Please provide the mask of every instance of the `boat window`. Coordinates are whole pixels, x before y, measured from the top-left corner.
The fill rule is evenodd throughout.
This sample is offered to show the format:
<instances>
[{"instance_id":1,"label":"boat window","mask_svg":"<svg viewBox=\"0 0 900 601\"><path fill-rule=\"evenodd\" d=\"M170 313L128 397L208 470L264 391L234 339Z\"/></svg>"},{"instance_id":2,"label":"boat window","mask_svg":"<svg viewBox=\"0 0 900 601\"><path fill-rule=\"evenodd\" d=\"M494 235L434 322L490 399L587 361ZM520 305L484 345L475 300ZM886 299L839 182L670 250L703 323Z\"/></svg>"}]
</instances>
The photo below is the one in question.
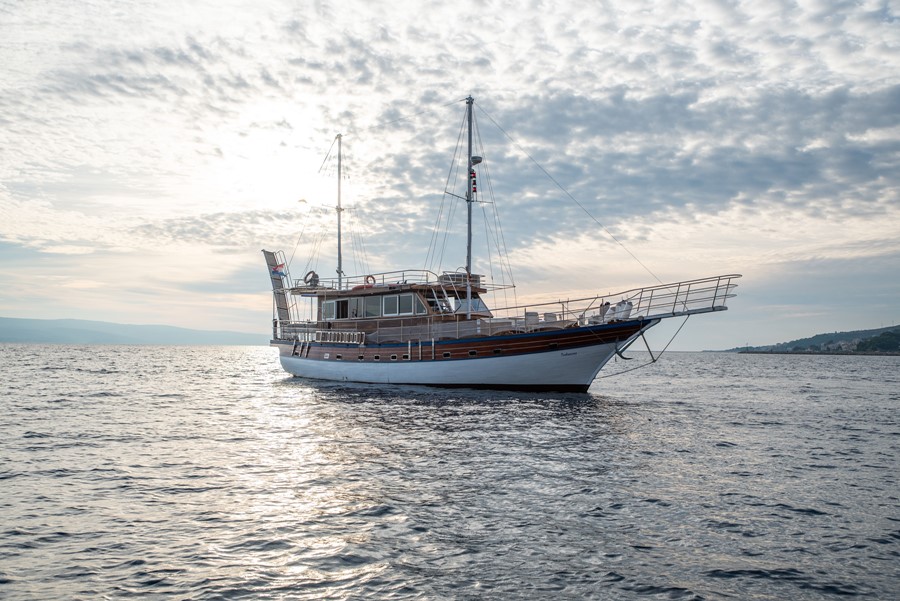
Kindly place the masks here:
<instances>
[{"instance_id":1,"label":"boat window","mask_svg":"<svg viewBox=\"0 0 900 601\"><path fill-rule=\"evenodd\" d=\"M322 305L322 315L323 319L327 320L334 319L335 315L335 301L325 301Z\"/></svg>"},{"instance_id":2,"label":"boat window","mask_svg":"<svg viewBox=\"0 0 900 601\"><path fill-rule=\"evenodd\" d=\"M348 318L349 314L349 309L350 299L343 299L335 301L335 319L344 319Z\"/></svg>"},{"instance_id":3,"label":"boat window","mask_svg":"<svg viewBox=\"0 0 900 601\"><path fill-rule=\"evenodd\" d=\"M384 309L383 313L385 316L398 314L398 296L394 295L389 296L383 296L383 303Z\"/></svg>"},{"instance_id":4,"label":"boat window","mask_svg":"<svg viewBox=\"0 0 900 601\"><path fill-rule=\"evenodd\" d=\"M409 315L413 314L413 294L404 294L399 296L398 314L403 315Z\"/></svg>"},{"instance_id":5,"label":"boat window","mask_svg":"<svg viewBox=\"0 0 900 601\"><path fill-rule=\"evenodd\" d=\"M415 314L426 314L427 310L420 296L416 295L414 296L415 304Z\"/></svg>"},{"instance_id":6,"label":"boat window","mask_svg":"<svg viewBox=\"0 0 900 601\"><path fill-rule=\"evenodd\" d=\"M364 317L377 317L381 316L381 298L377 296L372 297L365 297L365 308Z\"/></svg>"},{"instance_id":7,"label":"boat window","mask_svg":"<svg viewBox=\"0 0 900 601\"><path fill-rule=\"evenodd\" d=\"M357 318L363 316L365 313L365 307L364 298L351 298L349 306L349 318Z\"/></svg>"},{"instance_id":8,"label":"boat window","mask_svg":"<svg viewBox=\"0 0 900 601\"><path fill-rule=\"evenodd\" d=\"M491 315L490 311L482 300L482 299L476 296L471 298L471 304L464 298L455 299L455 313L463 313L467 311L467 306L471 306L470 312Z\"/></svg>"}]
</instances>

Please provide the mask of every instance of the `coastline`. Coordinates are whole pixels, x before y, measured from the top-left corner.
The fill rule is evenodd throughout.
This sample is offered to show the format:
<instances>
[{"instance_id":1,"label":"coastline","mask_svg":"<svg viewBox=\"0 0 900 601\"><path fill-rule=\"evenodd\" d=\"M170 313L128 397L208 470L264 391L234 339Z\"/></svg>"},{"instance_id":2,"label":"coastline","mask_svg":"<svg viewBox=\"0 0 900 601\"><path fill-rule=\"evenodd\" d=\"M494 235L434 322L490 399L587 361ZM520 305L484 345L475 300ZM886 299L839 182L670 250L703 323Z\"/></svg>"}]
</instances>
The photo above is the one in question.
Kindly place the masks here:
<instances>
[{"instance_id":1,"label":"coastline","mask_svg":"<svg viewBox=\"0 0 900 601\"><path fill-rule=\"evenodd\" d=\"M900 352L894 351L886 351L880 352L876 351L870 352L842 351L786 351L764 350L742 350L736 352L739 354L760 354L783 355L835 355L858 356L900 356Z\"/></svg>"}]
</instances>

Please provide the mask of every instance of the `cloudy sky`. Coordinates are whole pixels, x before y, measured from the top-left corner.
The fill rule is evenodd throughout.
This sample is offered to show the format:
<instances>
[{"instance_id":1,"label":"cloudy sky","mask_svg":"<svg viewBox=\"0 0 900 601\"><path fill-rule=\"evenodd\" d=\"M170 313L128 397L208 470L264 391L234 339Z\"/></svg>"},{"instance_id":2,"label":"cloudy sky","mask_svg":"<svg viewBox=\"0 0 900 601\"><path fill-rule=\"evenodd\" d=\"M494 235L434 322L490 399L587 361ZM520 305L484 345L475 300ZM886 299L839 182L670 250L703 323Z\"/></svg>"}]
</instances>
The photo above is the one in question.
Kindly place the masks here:
<instances>
[{"instance_id":1,"label":"cloudy sky","mask_svg":"<svg viewBox=\"0 0 900 601\"><path fill-rule=\"evenodd\" d=\"M313 267L328 275L335 269L333 164L325 160L337 132L344 135L345 272L421 267L439 209L467 94L473 95L486 160L481 185L488 174L520 300L543 293L552 298L730 273L744 274L730 312L693 318L673 348L702 349L775 343L821 332L890 326L900 321L900 11L897 1L669 0L420 2L264 0L140 0L0 0L0 316L36 318L78 318L267 333L271 315L269 282L259 249L286 249L294 277ZM465 249L451 235L442 268L454 269L465 262Z\"/></svg>"}]
</instances>

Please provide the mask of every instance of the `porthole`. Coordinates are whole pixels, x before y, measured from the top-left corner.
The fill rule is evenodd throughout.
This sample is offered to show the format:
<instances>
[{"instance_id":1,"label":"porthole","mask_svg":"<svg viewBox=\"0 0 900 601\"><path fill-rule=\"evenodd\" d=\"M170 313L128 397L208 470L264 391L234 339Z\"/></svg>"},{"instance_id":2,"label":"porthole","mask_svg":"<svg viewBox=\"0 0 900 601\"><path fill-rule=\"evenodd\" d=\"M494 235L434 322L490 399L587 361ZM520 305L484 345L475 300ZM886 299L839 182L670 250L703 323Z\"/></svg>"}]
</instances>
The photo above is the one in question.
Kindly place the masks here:
<instances>
[{"instance_id":1,"label":"porthole","mask_svg":"<svg viewBox=\"0 0 900 601\"><path fill-rule=\"evenodd\" d=\"M397 360L397 356L396 354L392 354L390 358L391 358L391 361L395 361Z\"/></svg>"},{"instance_id":2,"label":"porthole","mask_svg":"<svg viewBox=\"0 0 900 601\"><path fill-rule=\"evenodd\" d=\"M443 354L443 358L450 358L451 354L450 352L444 352Z\"/></svg>"},{"instance_id":3,"label":"porthole","mask_svg":"<svg viewBox=\"0 0 900 601\"><path fill-rule=\"evenodd\" d=\"M336 354L336 355L335 359L339 361L342 360L342 354Z\"/></svg>"},{"instance_id":4,"label":"porthole","mask_svg":"<svg viewBox=\"0 0 900 601\"><path fill-rule=\"evenodd\" d=\"M405 354L401 356L404 361L408 361L410 358L410 356L408 354Z\"/></svg>"},{"instance_id":5,"label":"porthole","mask_svg":"<svg viewBox=\"0 0 900 601\"><path fill-rule=\"evenodd\" d=\"M373 358L375 362L376 361L380 361L380 355L375 354Z\"/></svg>"},{"instance_id":6,"label":"porthole","mask_svg":"<svg viewBox=\"0 0 900 601\"><path fill-rule=\"evenodd\" d=\"M497 348L493 349L493 351L494 354L501 354L503 351L503 349L501 348Z\"/></svg>"},{"instance_id":7,"label":"porthole","mask_svg":"<svg viewBox=\"0 0 900 601\"><path fill-rule=\"evenodd\" d=\"M477 355L477 351L475 350L469 350L468 353L469 356L475 356Z\"/></svg>"},{"instance_id":8,"label":"porthole","mask_svg":"<svg viewBox=\"0 0 900 601\"><path fill-rule=\"evenodd\" d=\"M358 361L364 361L364 355L358 355Z\"/></svg>"}]
</instances>

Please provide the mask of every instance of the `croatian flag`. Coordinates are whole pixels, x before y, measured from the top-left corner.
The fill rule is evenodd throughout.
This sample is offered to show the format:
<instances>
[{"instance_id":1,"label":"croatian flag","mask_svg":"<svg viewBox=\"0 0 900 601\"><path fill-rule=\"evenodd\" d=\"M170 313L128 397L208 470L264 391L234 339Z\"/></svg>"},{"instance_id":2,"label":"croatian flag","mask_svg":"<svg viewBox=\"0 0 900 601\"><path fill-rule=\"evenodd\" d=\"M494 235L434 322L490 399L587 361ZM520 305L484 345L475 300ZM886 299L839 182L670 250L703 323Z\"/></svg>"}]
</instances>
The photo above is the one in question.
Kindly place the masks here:
<instances>
[{"instance_id":1,"label":"croatian flag","mask_svg":"<svg viewBox=\"0 0 900 601\"><path fill-rule=\"evenodd\" d=\"M284 271L285 264L281 263L283 264L276 265L272 270L272 275L275 276L279 276L283 277L286 275Z\"/></svg>"}]
</instances>

